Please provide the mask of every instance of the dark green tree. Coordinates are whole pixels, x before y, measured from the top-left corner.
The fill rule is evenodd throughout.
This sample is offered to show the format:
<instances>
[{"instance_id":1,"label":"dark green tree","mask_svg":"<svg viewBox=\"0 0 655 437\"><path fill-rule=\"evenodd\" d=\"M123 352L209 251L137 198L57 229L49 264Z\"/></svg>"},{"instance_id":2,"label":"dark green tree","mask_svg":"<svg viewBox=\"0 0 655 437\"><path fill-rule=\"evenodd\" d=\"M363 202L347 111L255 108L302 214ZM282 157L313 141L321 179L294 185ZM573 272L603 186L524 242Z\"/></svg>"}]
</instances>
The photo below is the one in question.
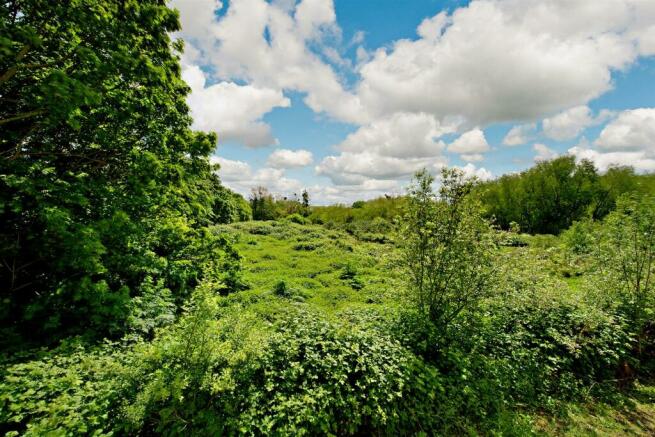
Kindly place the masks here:
<instances>
[{"instance_id":1,"label":"dark green tree","mask_svg":"<svg viewBox=\"0 0 655 437\"><path fill-rule=\"evenodd\" d=\"M494 218L497 224L504 229L509 229L510 223L517 222L523 232L556 234L566 229L575 221L587 216L598 216L603 214L605 200L607 195L596 169L590 161L584 160L577 165L573 156L565 156L549 161L545 161L519 174L505 175L498 179L482 185L479 190L487 216Z\"/></svg>"},{"instance_id":2,"label":"dark green tree","mask_svg":"<svg viewBox=\"0 0 655 437\"><path fill-rule=\"evenodd\" d=\"M404 268L409 298L419 313L436 328L439 336L446 336L451 325L463 312L473 309L488 292L492 276L491 255L495 245L491 225L481 216L479 203L470 195L476 180L466 179L460 170L445 168L441 174L441 186L437 194L432 189L434 179L426 170L418 171L408 190L407 210L403 218L401 231L402 251L401 264Z\"/></svg>"},{"instance_id":3,"label":"dark green tree","mask_svg":"<svg viewBox=\"0 0 655 437\"><path fill-rule=\"evenodd\" d=\"M273 197L265 187L259 186L252 189L251 196L249 200L252 212L252 218L255 220L275 220L278 216L275 201Z\"/></svg>"},{"instance_id":4,"label":"dark green tree","mask_svg":"<svg viewBox=\"0 0 655 437\"><path fill-rule=\"evenodd\" d=\"M28 333L39 338L67 332L108 333L122 331L132 297L137 296L144 281L173 291L177 299L187 294L201 275L198 259L201 253L212 253L221 243L204 237L202 226L211 221L213 180L208 155L216 145L216 135L190 131L191 120L185 98L189 90L180 75L179 53L183 45L168 36L179 28L178 13L168 8L164 0L10 0L0 2L0 241L0 291L3 304L0 322L5 331Z\"/></svg>"}]
</instances>

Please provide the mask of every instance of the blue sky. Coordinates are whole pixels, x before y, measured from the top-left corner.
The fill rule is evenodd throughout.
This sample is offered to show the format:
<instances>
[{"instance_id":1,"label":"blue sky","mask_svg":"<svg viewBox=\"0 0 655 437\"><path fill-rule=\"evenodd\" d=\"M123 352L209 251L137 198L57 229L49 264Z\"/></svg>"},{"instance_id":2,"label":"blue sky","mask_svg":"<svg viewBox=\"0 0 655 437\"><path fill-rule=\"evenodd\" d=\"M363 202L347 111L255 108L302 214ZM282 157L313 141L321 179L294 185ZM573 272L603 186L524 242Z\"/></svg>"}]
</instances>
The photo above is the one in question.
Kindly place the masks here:
<instances>
[{"instance_id":1,"label":"blue sky","mask_svg":"<svg viewBox=\"0 0 655 437\"><path fill-rule=\"evenodd\" d=\"M307 188L315 203L333 203L402 192L415 170L425 167L436 173L444 165L461 167L466 173L484 179L527 168L539 160L566 154L593 160L601 171L612 165L632 165L639 171L655 171L655 16L655 2L616 0L565 2L554 0L355 0L231 0L181 0L172 2L180 11L186 50L182 58L183 76L193 90L189 98L195 128L216 131L220 137L214 160L222 166L219 173L225 184L245 195L255 185L264 185L277 195L291 195Z\"/></svg>"}]
</instances>

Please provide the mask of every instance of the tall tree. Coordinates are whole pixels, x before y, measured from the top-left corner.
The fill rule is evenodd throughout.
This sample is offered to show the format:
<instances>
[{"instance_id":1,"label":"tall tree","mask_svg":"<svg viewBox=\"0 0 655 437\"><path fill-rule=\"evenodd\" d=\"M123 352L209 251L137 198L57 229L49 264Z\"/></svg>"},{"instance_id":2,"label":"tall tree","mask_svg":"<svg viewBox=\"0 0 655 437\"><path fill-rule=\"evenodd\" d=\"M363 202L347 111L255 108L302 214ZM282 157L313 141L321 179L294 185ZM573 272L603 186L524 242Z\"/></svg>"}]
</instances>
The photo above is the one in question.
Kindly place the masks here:
<instances>
[{"instance_id":1,"label":"tall tree","mask_svg":"<svg viewBox=\"0 0 655 437\"><path fill-rule=\"evenodd\" d=\"M164 0L7 0L0 2L0 217L0 291L4 309L0 314L0 322L6 328L22 323L30 326L25 331L40 335L45 331L70 329L107 331L119 327L131 296L139 293L140 284L156 275L167 288L187 291L199 274L179 261L191 256L180 242L209 220L212 203L209 155L216 143L215 135L190 131L191 120L185 98L189 90L181 78L178 55L183 45L170 39L170 33L179 30L178 13L168 8Z\"/></svg>"},{"instance_id":2,"label":"tall tree","mask_svg":"<svg viewBox=\"0 0 655 437\"><path fill-rule=\"evenodd\" d=\"M494 246L493 233L489 224L482 216L479 205L470 194L475 181L465 178L463 173L456 169L443 169L441 176L441 187L438 193L434 192L432 186L434 179L426 170L419 171L408 191L407 211L403 219L402 236L402 263L405 268L409 295L419 313L435 326L440 335L446 335L451 324L462 312L473 308L487 292L491 275L491 250Z\"/></svg>"}]
</instances>

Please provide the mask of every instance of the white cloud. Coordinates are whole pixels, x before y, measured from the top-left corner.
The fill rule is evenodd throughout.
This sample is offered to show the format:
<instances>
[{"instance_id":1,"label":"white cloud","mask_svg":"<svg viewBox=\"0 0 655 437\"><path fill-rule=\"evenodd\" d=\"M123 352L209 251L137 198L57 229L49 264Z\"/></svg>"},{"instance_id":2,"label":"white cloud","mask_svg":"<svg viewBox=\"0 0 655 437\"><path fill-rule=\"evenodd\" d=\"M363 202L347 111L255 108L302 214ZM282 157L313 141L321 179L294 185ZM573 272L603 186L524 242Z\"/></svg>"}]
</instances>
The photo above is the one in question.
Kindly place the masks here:
<instances>
[{"instance_id":1,"label":"white cloud","mask_svg":"<svg viewBox=\"0 0 655 437\"><path fill-rule=\"evenodd\" d=\"M600 171L606 171L609 167L617 165L624 166L632 166L636 171L643 172L650 172L655 171L655 157L647 155L644 151L634 152L600 152L592 148L579 145L569 149L569 153L575 156L578 161L584 159L590 160L597 166Z\"/></svg>"},{"instance_id":2,"label":"white cloud","mask_svg":"<svg viewBox=\"0 0 655 437\"><path fill-rule=\"evenodd\" d=\"M220 168L217 173L227 187L247 197L250 193L253 187L262 186L266 187L272 194L279 196L286 196L300 193L303 188L303 184L298 180L286 177L283 170L274 168L266 167L254 171L248 163L241 161L228 159L220 157L212 157L212 162L220 164Z\"/></svg>"},{"instance_id":3,"label":"white cloud","mask_svg":"<svg viewBox=\"0 0 655 437\"><path fill-rule=\"evenodd\" d=\"M469 162L476 162L484 160L484 156L481 154L463 154L459 157L463 160Z\"/></svg>"},{"instance_id":4,"label":"white cloud","mask_svg":"<svg viewBox=\"0 0 655 437\"><path fill-rule=\"evenodd\" d=\"M586 104L612 88L612 72L629 67L640 56L655 55L655 2L643 0L568 1L564 0L473 0L467 6L426 18L417 27L415 40L402 39L374 51L364 49L364 32L358 32L344 44L332 0L233 0L224 4L216 0L173 0L173 4L181 9L184 36L188 48L184 55L184 76L194 90L189 99L196 128L218 131L221 140L233 139L254 147L277 143L262 117L275 108L291 105L284 92L301 92L312 111L360 126L336 146L337 155L324 158L316 167L317 174L329 177L337 187L322 187L320 196L333 199L359 194L367 196L398 188L419 168L445 165L444 149L459 154L465 161L480 161L490 149L482 129L494 122L518 122L502 140L505 145L525 144L534 140L537 121L542 119L543 135L564 141L580 136L585 128L607 119L607 111L594 117ZM596 142L571 149L576 156L590 156L601 164L613 160L642 159L637 164L646 169L653 158L649 116L641 112L622 114L604 128ZM273 152L266 167L255 171L238 161L225 165L223 178L240 187L266 180L280 189L299 187L301 182L286 178L282 170L303 159L283 157L284 152ZM537 158L550 157L556 152L536 143ZM441 139L442 135L463 132L449 147ZM470 171L487 171L468 164Z\"/></svg>"},{"instance_id":5,"label":"white cloud","mask_svg":"<svg viewBox=\"0 0 655 437\"><path fill-rule=\"evenodd\" d=\"M215 0L173 0L170 6L179 9L182 32L185 40L194 41L198 44L210 46L214 43L214 37L215 11L223 8L223 1ZM188 43L185 51L189 51L189 45Z\"/></svg>"},{"instance_id":6,"label":"white cloud","mask_svg":"<svg viewBox=\"0 0 655 437\"><path fill-rule=\"evenodd\" d=\"M511 128L509 132L506 135L503 140L503 144L507 146L516 146L521 145L527 143L530 139L532 134L536 128L536 123L530 123L528 124L518 125Z\"/></svg>"},{"instance_id":7,"label":"white cloud","mask_svg":"<svg viewBox=\"0 0 655 437\"><path fill-rule=\"evenodd\" d=\"M422 113L397 113L388 117L377 120L370 124L360 128L355 132L347 136L343 142L337 145L337 149L346 152L374 152L383 156L403 158L427 157L441 155L446 145L437 138L447 133L455 132L457 124L453 123L443 124L439 122L431 115Z\"/></svg>"},{"instance_id":8,"label":"white cloud","mask_svg":"<svg viewBox=\"0 0 655 437\"><path fill-rule=\"evenodd\" d=\"M422 38L428 40L436 41L441 37L442 33L447 25L450 21L449 15L445 12L441 12L433 17L424 19L418 27L417 30L417 34Z\"/></svg>"},{"instance_id":9,"label":"white cloud","mask_svg":"<svg viewBox=\"0 0 655 437\"><path fill-rule=\"evenodd\" d=\"M332 204L336 203L349 204L357 200L367 200L388 195L397 196L405 193L405 188L403 184L396 180L384 180L368 179L359 184L334 186L318 185L311 186L307 188L310 195L311 202L314 204Z\"/></svg>"},{"instance_id":10,"label":"white cloud","mask_svg":"<svg viewBox=\"0 0 655 437\"><path fill-rule=\"evenodd\" d=\"M533 160L536 162L545 161L553 159L559 156L557 152L549 148L545 145L540 143L533 144L533 150L537 153Z\"/></svg>"},{"instance_id":11,"label":"white cloud","mask_svg":"<svg viewBox=\"0 0 655 437\"><path fill-rule=\"evenodd\" d=\"M360 184L369 179L389 180L407 178L421 168L428 167L440 162L445 162L445 158L439 157L415 158L402 158L383 156L373 152L344 152L337 156L329 156L323 159L316 168L317 174L329 177L335 185L355 185Z\"/></svg>"},{"instance_id":12,"label":"white cloud","mask_svg":"<svg viewBox=\"0 0 655 437\"><path fill-rule=\"evenodd\" d=\"M655 108L639 108L625 111L619 114L617 118L604 127L595 143L600 148L606 150L641 150L649 153L655 156Z\"/></svg>"},{"instance_id":13,"label":"white cloud","mask_svg":"<svg viewBox=\"0 0 655 437\"><path fill-rule=\"evenodd\" d=\"M468 155L473 154L479 154L488 151L490 147L485 138L484 133L480 128L476 128L461 135L461 136L448 146L448 150L451 152Z\"/></svg>"},{"instance_id":14,"label":"white cloud","mask_svg":"<svg viewBox=\"0 0 655 437\"><path fill-rule=\"evenodd\" d=\"M267 165L274 168L290 168L307 166L313 162L313 157L312 153L306 150L298 150L278 149L272 152L267 161Z\"/></svg>"},{"instance_id":15,"label":"white cloud","mask_svg":"<svg viewBox=\"0 0 655 437\"><path fill-rule=\"evenodd\" d=\"M195 66L184 67L182 76L189 85L192 91L187 100L194 120L194 129L218 132L219 141L232 140L238 140L250 147L266 146L276 142L268 125L259 120L262 116L276 107L288 107L291 103L280 91L248 85L238 85L232 82L221 82L207 87L205 75L199 67Z\"/></svg>"},{"instance_id":16,"label":"white cloud","mask_svg":"<svg viewBox=\"0 0 655 437\"><path fill-rule=\"evenodd\" d=\"M574 139L580 135L584 129L591 125L594 121L590 109L586 105L582 105L571 108L556 115L550 118L546 118L542 122L543 133L549 138L561 141Z\"/></svg>"},{"instance_id":17,"label":"white cloud","mask_svg":"<svg viewBox=\"0 0 655 437\"><path fill-rule=\"evenodd\" d=\"M214 20L205 31L212 37L201 39L190 37L191 42L203 53L202 60L214 67L217 79L231 81L247 81L250 85L282 91L290 90L306 93L305 102L315 113L325 112L335 118L343 121L359 123L367 120L366 112L361 105L357 96L345 90L338 75L309 48L313 43L325 48L330 35L340 41L340 31L337 24L332 1L316 0L304 0L297 4L280 2L269 3L264 0L231 0L226 14ZM195 36L195 30L183 28L182 34L185 38L189 32ZM334 58L338 51L327 49L323 51Z\"/></svg>"},{"instance_id":18,"label":"white cloud","mask_svg":"<svg viewBox=\"0 0 655 437\"><path fill-rule=\"evenodd\" d=\"M447 19L440 15L423 22L418 28L419 40L397 40L391 49L379 49L372 60L361 68L362 79L358 89L364 105L373 115L402 111L431 113L436 116L462 115L472 124L520 120L534 120L565 109L585 104L611 88L611 71L629 66L639 54L638 44L646 44L647 34L644 23L655 22L655 13L650 2L634 0L605 0L601 2L524 0L478 0L454 11Z\"/></svg>"},{"instance_id":19,"label":"white cloud","mask_svg":"<svg viewBox=\"0 0 655 437\"><path fill-rule=\"evenodd\" d=\"M213 164L219 164L220 168L217 173L223 181L237 181L244 178L250 178L252 171L250 165L246 162L235 160L231 160L220 157L213 156L211 160Z\"/></svg>"},{"instance_id":20,"label":"white cloud","mask_svg":"<svg viewBox=\"0 0 655 437\"><path fill-rule=\"evenodd\" d=\"M612 165L625 165L634 167L638 171L655 171L655 108L638 108L621 112L618 116L604 127L599 136L592 144L585 140L568 151L579 159L587 159L592 160L602 172Z\"/></svg>"},{"instance_id":21,"label":"white cloud","mask_svg":"<svg viewBox=\"0 0 655 437\"><path fill-rule=\"evenodd\" d=\"M327 29L332 32L338 32L338 27L336 27L336 16L333 3L331 1L317 0L303 0L296 9L294 16L299 34L305 39L309 39L316 38L321 36L321 30Z\"/></svg>"},{"instance_id":22,"label":"white cloud","mask_svg":"<svg viewBox=\"0 0 655 437\"><path fill-rule=\"evenodd\" d=\"M462 167L456 165L455 168L462 170L467 178L475 177L481 181L485 181L489 180L493 178L493 176L491 172L484 168L479 168L472 164L469 163Z\"/></svg>"}]
</instances>

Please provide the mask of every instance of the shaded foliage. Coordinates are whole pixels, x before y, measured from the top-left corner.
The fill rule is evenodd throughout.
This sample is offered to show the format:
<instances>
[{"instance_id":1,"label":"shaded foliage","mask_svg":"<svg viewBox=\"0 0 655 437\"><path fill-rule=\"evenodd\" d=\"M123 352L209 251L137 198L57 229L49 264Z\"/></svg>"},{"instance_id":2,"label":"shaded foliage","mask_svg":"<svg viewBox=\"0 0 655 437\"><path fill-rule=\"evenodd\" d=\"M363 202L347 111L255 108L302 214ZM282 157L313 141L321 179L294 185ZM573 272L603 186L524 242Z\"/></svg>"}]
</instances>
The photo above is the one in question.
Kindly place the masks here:
<instances>
[{"instance_id":1,"label":"shaded foliage","mask_svg":"<svg viewBox=\"0 0 655 437\"><path fill-rule=\"evenodd\" d=\"M208 155L216 145L216 135L192 132L185 98L189 90L181 78L178 54L182 44L170 40L169 34L179 29L178 15L161 1L96 1L56 2L36 0L13 0L0 3L0 221L0 279L3 304L0 320L5 340L18 333L31 339L48 341L73 333L103 335L121 333L133 298L142 294L142 287L153 283L172 292L175 301L183 298L198 280L214 255L222 259L226 241L206 235L201 227L212 222L212 212L223 208L224 200L213 196L219 183L212 175Z\"/></svg>"},{"instance_id":2,"label":"shaded foliage","mask_svg":"<svg viewBox=\"0 0 655 437\"><path fill-rule=\"evenodd\" d=\"M504 175L498 179L481 185L479 193L487 214L503 229L509 229L510 223L516 222L522 231L530 233L557 234L571 225L573 221L578 220L588 215L599 217L607 212L607 205L600 206L606 199L608 195L593 164L584 160L577 165L573 156L565 156L549 161L541 162L520 174Z\"/></svg>"}]
</instances>

